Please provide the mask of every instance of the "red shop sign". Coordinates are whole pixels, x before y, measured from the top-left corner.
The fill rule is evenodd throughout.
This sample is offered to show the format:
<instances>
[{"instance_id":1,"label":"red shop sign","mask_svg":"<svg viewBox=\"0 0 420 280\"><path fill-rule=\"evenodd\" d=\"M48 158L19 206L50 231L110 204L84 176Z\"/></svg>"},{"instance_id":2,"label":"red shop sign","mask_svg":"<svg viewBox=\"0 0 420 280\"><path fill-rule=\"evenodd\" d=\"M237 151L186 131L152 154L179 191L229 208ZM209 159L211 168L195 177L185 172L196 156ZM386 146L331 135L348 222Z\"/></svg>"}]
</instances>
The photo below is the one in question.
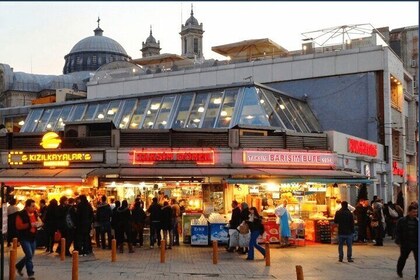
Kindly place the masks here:
<instances>
[{"instance_id":1,"label":"red shop sign","mask_svg":"<svg viewBox=\"0 0 420 280\"><path fill-rule=\"evenodd\" d=\"M131 154L133 155L133 159L132 163L135 165L142 164L150 165L154 164L158 162L168 162L166 163L175 162L183 162L188 163L193 162L197 164L215 164L214 151L210 150L209 151L197 150L181 150L177 151L169 150L143 150L141 151L133 151Z\"/></svg>"},{"instance_id":2,"label":"red shop sign","mask_svg":"<svg viewBox=\"0 0 420 280\"><path fill-rule=\"evenodd\" d=\"M372 157L376 157L378 152L377 149L377 145L368 143L363 141L361 141L354 139L349 138L348 141L348 152L358 154L370 156Z\"/></svg>"},{"instance_id":3,"label":"red shop sign","mask_svg":"<svg viewBox=\"0 0 420 280\"><path fill-rule=\"evenodd\" d=\"M399 169L398 162L394 161L393 163L393 167L392 171L393 175L404 176L404 169L400 168Z\"/></svg>"}]
</instances>

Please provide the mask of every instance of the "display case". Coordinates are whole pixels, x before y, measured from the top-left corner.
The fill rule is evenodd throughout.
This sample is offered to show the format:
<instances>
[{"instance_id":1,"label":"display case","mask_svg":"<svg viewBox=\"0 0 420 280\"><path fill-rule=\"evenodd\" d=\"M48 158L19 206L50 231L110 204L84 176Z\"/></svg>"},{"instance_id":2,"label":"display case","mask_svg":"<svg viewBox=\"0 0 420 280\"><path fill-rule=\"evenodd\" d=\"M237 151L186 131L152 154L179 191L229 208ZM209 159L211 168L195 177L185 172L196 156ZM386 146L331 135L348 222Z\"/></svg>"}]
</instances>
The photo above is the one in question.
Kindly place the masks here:
<instances>
[{"instance_id":1,"label":"display case","mask_svg":"<svg viewBox=\"0 0 420 280\"><path fill-rule=\"evenodd\" d=\"M191 242L191 220L200 218L201 214L202 213L184 213L182 216L182 231L183 243L190 244Z\"/></svg>"}]
</instances>

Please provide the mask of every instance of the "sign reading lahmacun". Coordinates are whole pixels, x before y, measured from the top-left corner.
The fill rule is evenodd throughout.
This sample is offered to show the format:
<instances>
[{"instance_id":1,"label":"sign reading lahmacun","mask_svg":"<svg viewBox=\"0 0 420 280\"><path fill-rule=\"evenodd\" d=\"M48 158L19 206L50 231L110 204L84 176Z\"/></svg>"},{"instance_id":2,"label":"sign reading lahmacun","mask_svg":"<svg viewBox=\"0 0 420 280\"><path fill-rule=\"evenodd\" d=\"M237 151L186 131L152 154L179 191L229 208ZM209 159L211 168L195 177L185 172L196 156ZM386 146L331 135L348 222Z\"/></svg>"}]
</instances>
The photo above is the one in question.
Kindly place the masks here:
<instances>
[{"instance_id":1,"label":"sign reading lahmacun","mask_svg":"<svg viewBox=\"0 0 420 280\"><path fill-rule=\"evenodd\" d=\"M70 163L99 163L104 161L104 156L103 152L91 152L87 151L81 152L46 152L48 151L36 152L12 151L8 153L8 163L11 165L42 164L49 167L58 167L69 166Z\"/></svg>"},{"instance_id":2,"label":"sign reading lahmacun","mask_svg":"<svg viewBox=\"0 0 420 280\"><path fill-rule=\"evenodd\" d=\"M336 154L328 153L302 152L291 152L269 151L243 151L243 160L245 164L260 164L265 165L288 166L292 167L295 166L303 166L326 167L334 167L337 162L337 158Z\"/></svg>"},{"instance_id":3,"label":"sign reading lahmacun","mask_svg":"<svg viewBox=\"0 0 420 280\"><path fill-rule=\"evenodd\" d=\"M378 150L377 145L362 141L350 138L348 138L348 152L351 153L357 154L370 156L372 157L376 157L378 153Z\"/></svg>"},{"instance_id":4,"label":"sign reading lahmacun","mask_svg":"<svg viewBox=\"0 0 420 280\"><path fill-rule=\"evenodd\" d=\"M215 163L214 150L193 150L189 149L183 150L170 150L160 149L158 150L143 150L137 151L135 150L131 152L132 156L132 161L133 165L137 165L141 164L150 165L160 162L164 162L168 163L175 162L179 163L182 162L188 163L189 162L193 162L199 165L202 164L211 164L211 165Z\"/></svg>"}]
</instances>

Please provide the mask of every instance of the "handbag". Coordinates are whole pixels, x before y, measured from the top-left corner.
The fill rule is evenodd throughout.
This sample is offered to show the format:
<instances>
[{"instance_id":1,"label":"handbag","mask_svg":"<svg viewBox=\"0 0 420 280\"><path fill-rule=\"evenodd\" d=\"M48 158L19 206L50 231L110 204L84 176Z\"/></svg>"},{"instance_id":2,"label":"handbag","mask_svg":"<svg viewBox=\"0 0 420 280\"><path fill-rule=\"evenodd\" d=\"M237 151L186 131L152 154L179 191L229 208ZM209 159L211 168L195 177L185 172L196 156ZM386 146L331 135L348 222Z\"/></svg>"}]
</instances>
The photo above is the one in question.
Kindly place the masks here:
<instances>
[{"instance_id":1,"label":"handbag","mask_svg":"<svg viewBox=\"0 0 420 280\"><path fill-rule=\"evenodd\" d=\"M56 242L60 242L61 238L61 232L57 230L54 234L54 241Z\"/></svg>"},{"instance_id":2,"label":"handbag","mask_svg":"<svg viewBox=\"0 0 420 280\"><path fill-rule=\"evenodd\" d=\"M239 227L239 231L241 234L245 234L249 233L249 226L246 222L242 222Z\"/></svg>"},{"instance_id":3,"label":"handbag","mask_svg":"<svg viewBox=\"0 0 420 280\"><path fill-rule=\"evenodd\" d=\"M370 225L371 225L372 228L378 227L379 225L379 221L371 221Z\"/></svg>"}]
</instances>

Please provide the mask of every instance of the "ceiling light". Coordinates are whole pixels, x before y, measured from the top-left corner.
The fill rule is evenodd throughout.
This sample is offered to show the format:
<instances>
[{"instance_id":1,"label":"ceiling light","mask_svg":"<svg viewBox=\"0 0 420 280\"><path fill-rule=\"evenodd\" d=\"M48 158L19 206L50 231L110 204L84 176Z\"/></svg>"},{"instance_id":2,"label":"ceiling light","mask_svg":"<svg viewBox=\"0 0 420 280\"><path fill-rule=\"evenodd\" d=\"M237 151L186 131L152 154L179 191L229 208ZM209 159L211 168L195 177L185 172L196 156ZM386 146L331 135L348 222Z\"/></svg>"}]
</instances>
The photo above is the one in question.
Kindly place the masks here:
<instances>
[{"instance_id":1,"label":"ceiling light","mask_svg":"<svg viewBox=\"0 0 420 280\"><path fill-rule=\"evenodd\" d=\"M153 122L148 122L147 125L149 126L153 126Z\"/></svg>"},{"instance_id":2,"label":"ceiling light","mask_svg":"<svg viewBox=\"0 0 420 280\"><path fill-rule=\"evenodd\" d=\"M150 109L149 111L148 109L147 114L150 115L151 113Z\"/></svg>"},{"instance_id":3,"label":"ceiling light","mask_svg":"<svg viewBox=\"0 0 420 280\"><path fill-rule=\"evenodd\" d=\"M213 100L215 101L212 103L217 104L221 104L221 98L217 98Z\"/></svg>"},{"instance_id":4,"label":"ceiling light","mask_svg":"<svg viewBox=\"0 0 420 280\"><path fill-rule=\"evenodd\" d=\"M253 119L255 117L250 115L249 115L245 118L248 119Z\"/></svg>"},{"instance_id":5,"label":"ceiling light","mask_svg":"<svg viewBox=\"0 0 420 280\"><path fill-rule=\"evenodd\" d=\"M227 112L226 111L222 111L221 114L221 116L227 116Z\"/></svg>"},{"instance_id":6,"label":"ceiling light","mask_svg":"<svg viewBox=\"0 0 420 280\"><path fill-rule=\"evenodd\" d=\"M200 119L196 118L198 119L194 119L193 122L198 123L200 122Z\"/></svg>"},{"instance_id":7,"label":"ceiling light","mask_svg":"<svg viewBox=\"0 0 420 280\"><path fill-rule=\"evenodd\" d=\"M114 115L114 111L115 110L111 109L107 111L109 112L106 114L110 115Z\"/></svg>"},{"instance_id":8,"label":"ceiling light","mask_svg":"<svg viewBox=\"0 0 420 280\"><path fill-rule=\"evenodd\" d=\"M135 123L131 123L131 125L129 126L135 127L138 125Z\"/></svg>"},{"instance_id":9,"label":"ceiling light","mask_svg":"<svg viewBox=\"0 0 420 280\"><path fill-rule=\"evenodd\" d=\"M154 104L152 104L150 108L151 110L155 110L159 109L160 104L158 103Z\"/></svg>"},{"instance_id":10,"label":"ceiling light","mask_svg":"<svg viewBox=\"0 0 420 280\"><path fill-rule=\"evenodd\" d=\"M280 107L283 111L285 108L286 107L282 104L280 104Z\"/></svg>"},{"instance_id":11,"label":"ceiling light","mask_svg":"<svg viewBox=\"0 0 420 280\"><path fill-rule=\"evenodd\" d=\"M51 127L52 127L50 123L48 124L47 125L47 129L51 129Z\"/></svg>"},{"instance_id":12,"label":"ceiling light","mask_svg":"<svg viewBox=\"0 0 420 280\"><path fill-rule=\"evenodd\" d=\"M127 118L126 116L123 120L123 122L127 123L129 120L128 116Z\"/></svg>"},{"instance_id":13,"label":"ceiling light","mask_svg":"<svg viewBox=\"0 0 420 280\"><path fill-rule=\"evenodd\" d=\"M261 104L264 104L265 101L262 99L260 101Z\"/></svg>"},{"instance_id":14,"label":"ceiling light","mask_svg":"<svg viewBox=\"0 0 420 280\"><path fill-rule=\"evenodd\" d=\"M98 119L103 119L104 117L104 116L101 112L98 116Z\"/></svg>"},{"instance_id":15,"label":"ceiling light","mask_svg":"<svg viewBox=\"0 0 420 280\"><path fill-rule=\"evenodd\" d=\"M166 121L162 121L161 124L166 125L168 123Z\"/></svg>"},{"instance_id":16,"label":"ceiling light","mask_svg":"<svg viewBox=\"0 0 420 280\"><path fill-rule=\"evenodd\" d=\"M198 112L202 113L203 111L204 113L204 107L200 106L198 109Z\"/></svg>"},{"instance_id":17,"label":"ceiling light","mask_svg":"<svg viewBox=\"0 0 420 280\"><path fill-rule=\"evenodd\" d=\"M18 123L20 126L23 126L25 122L23 120Z\"/></svg>"}]
</instances>

